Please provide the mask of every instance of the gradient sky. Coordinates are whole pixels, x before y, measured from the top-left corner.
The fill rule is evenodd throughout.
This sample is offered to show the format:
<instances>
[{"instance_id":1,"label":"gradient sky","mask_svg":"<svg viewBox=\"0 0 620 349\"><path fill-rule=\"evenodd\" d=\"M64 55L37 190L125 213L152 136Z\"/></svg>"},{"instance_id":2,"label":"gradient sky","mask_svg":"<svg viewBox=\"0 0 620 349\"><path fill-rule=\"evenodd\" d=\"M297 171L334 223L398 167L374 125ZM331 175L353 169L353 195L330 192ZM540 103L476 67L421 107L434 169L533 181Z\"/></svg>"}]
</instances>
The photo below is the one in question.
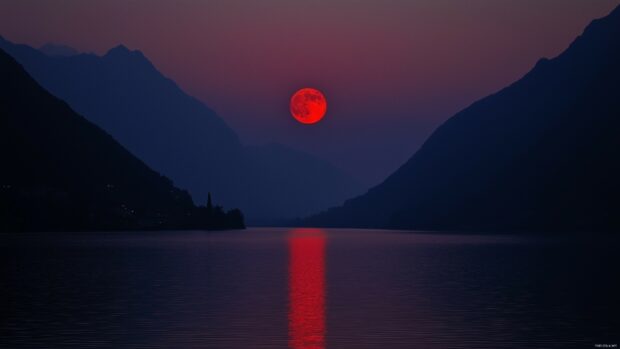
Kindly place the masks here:
<instances>
[{"instance_id":1,"label":"gradient sky","mask_svg":"<svg viewBox=\"0 0 620 349\"><path fill-rule=\"evenodd\" d=\"M368 185L378 183L410 157L435 127L464 107L514 81L531 69L540 57L552 57L560 53L592 19L604 16L620 3L616 0L409 0L355 1L233 0L211 1L183 0L0 0L0 34L10 41L38 46L48 42L63 43L82 51L102 54L119 43L144 52L159 70L214 109L230 124L248 145L275 141L326 159ZM322 122L311 126L298 124L288 113L289 98L296 89L307 86L321 88L328 100L328 113Z\"/></svg>"}]
</instances>

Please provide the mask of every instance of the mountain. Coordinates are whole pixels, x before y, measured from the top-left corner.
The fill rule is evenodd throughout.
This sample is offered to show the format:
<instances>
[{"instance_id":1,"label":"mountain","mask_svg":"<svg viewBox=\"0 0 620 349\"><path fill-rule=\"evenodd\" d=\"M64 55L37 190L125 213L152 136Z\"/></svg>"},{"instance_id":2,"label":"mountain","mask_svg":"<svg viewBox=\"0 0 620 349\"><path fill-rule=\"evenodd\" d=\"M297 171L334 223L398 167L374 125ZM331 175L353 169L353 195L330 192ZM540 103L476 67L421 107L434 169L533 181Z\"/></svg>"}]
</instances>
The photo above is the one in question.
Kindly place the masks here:
<instances>
[{"instance_id":1,"label":"mountain","mask_svg":"<svg viewBox=\"0 0 620 349\"><path fill-rule=\"evenodd\" d=\"M312 213L307 209L313 206L317 210L330 207L330 202L344 203L344 199L335 201L335 198L346 198L348 194L359 193L359 185L344 173L333 167L330 163L316 158L306 153L276 143L266 144L267 145L247 147L246 152L254 170L253 174L262 185L254 190L248 189L257 199L262 198L278 198L278 211L285 213L285 217L299 217L302 212ZM266 205L264 210L257 209L256 214L261 217L269 217L272 207ZM264 221L258 221L259 224L271 224L284 222Z\"/></svg>"},{"instance_id":2,"label":"mountain","mask_svg":"<svg viewBox=\"0 0 620 349\"><path fill-rule=\"evenodd\" d=\"M126 150L108 134L76 113L63 101L53 96L36 83L12 57L0 49L0 157L2 164L0 175L0 231L60 231L93 230L196 228L204 229L243 228L243 219L238 209L225 214L220 208L195 206L187 192L175 188L169 179L159 175Z\"/></svg>"},{"instance_id":3,"label":"mountain","mask_svg":"<svg viewBox=\"0 0 620 349\"><path fill-rule=\"evenodd\" d=\"M64 56L64 57L77 55L80 53L72 47L60 44L51 43L47 43L40 47L39 50L49 56Z\"/></svg>"},{"instance_id":4,"label":"mountain","mask_svg":"<svg viewBox=\"0 0 620 349\"><path fill-rule=\"evenodd\" d=\"M620 105L620 6L605 18L593 21L565 52L553 59L541 59L529 73L508 87L471 105L451 118L437 129L414 156L382 183L361 196L348 201L344 205L303 220L305 225L450 230L511 230L515 231L562 230L618 230L620 226Z\"/></svg>"},{"instance_id":5,"label":"mountain","mask_svg":"<svg viewBox=\"0 0 620 349\"><path fill-rule=\"evenodd\" d=\"M109 133L125 147L152 168L169 177L180 187L188 190L198 202L205 202L210 191L226 207L241 207L250 223L265 222L306 215L324 208L342 203L345 199L361 192L359 184L332 166L326 164L321 172L306 173L304 169L319 160L292 150L284 152L267 145L259 151L262 163L252 157L257 153L256 147L246 147L241 144L236 134L216 113L201 102L185 93L171 80L163 76L140 51L133 51L121 45L110 50L103 56L84 54L68 56L50 56L28 46L14 44L0 38L0 47L16 58L39 83L53 94L66 101L79 113ZM277 180L285 172L298 182L284 185ZM280 164L280 168L274 168L274 164Z\"/></svg>"}]
</instances>

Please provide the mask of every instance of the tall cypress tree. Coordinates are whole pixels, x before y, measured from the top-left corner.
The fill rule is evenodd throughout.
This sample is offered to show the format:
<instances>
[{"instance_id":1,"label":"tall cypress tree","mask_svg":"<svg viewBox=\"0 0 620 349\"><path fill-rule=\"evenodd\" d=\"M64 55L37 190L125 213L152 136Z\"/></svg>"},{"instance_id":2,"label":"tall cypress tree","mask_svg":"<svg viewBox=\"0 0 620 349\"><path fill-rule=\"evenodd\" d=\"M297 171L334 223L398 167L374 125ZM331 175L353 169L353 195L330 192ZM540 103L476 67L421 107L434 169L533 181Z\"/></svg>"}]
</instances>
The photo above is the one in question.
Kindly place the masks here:
<instances>
[{"instance_id":1,"label":"tall cypress tree","mask_svg":"<svg viewBox=\"0 0 620 349\"><path fill-rule=\"evenodd\" d=\"M210 214L213 210L213 208L211 195L210 191L208 194L207 209Z\"/></svg>"}]
</instances>

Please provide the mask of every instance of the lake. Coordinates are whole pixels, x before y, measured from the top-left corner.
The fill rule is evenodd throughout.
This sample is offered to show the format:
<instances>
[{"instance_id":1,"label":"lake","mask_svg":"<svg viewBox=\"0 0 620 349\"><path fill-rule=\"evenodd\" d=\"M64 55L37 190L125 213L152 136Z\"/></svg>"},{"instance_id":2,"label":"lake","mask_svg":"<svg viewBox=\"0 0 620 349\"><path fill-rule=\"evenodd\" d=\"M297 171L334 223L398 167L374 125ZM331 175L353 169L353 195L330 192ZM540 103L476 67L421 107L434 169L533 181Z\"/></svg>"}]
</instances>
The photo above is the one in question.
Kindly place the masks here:
<instances>
[{"instance_id":1,"label":"lake","mask_svg":"<svg viewBox=\"0 0 620 349\"><path fill-rule=\"evenodd\" d=\"M488 235L333 229L252 228L242 231L210 232L133 232L0 235L2 315L0 319L0 348L106 348L291 348L295 349L344 348L593 348L597 345L620 343L620 297L617 238L584 234L576 236Z\"/></svg>"}]
</instances>

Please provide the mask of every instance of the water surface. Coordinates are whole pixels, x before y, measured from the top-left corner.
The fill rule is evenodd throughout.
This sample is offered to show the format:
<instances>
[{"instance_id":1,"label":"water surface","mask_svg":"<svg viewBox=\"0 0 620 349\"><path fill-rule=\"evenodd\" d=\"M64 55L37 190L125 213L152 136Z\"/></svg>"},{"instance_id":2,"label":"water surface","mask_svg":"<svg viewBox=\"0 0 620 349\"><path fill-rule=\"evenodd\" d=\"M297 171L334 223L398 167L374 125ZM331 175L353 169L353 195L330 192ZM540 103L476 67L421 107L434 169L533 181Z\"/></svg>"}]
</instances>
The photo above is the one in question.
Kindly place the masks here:
<instances>
[{"instance_id":1,"label":"water surface","mask_svg":"<svg viewBox=\"0 0 620 349\"><path fill-rule=\"evenodd\" d=\"M593 347L597 344L618 344L619 331L618 240L610 237L572 236L467 235L361 230L261 228L226 232L141 232L1 235L0 242L2 313L0 320L0 347L15 348L109 347L128 348L431 348L512 348Z\"/></svg>"}]
</instances>

